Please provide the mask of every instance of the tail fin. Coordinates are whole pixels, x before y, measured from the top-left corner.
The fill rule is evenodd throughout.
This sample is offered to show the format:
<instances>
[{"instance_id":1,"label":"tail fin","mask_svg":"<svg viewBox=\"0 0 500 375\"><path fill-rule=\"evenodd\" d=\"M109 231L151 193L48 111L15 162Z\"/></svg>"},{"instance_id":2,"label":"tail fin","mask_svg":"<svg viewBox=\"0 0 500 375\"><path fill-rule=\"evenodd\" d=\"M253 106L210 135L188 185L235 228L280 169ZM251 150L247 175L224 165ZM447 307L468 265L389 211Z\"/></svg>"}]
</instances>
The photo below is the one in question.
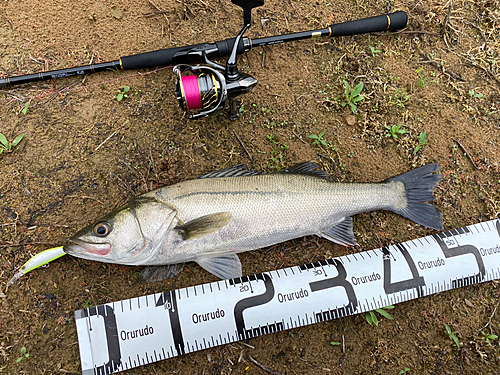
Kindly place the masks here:
<instances>
[{"instance_id":1,"label":"tail fin","mask_svg":"<svg viewBox=\"0 0 500 375\"><path fill-rule=\"evenodd\" d=\"M439 164L428 164L405 173L388 179L387 181L402 181L405 187L407 203L406 207L402 209L394 209L392 211L413 221L421 225L434 229L441 230L443 229L441 213L438 208L431 204L424 202L429 202L435 199L432 194L433 191L442 178L442 174L431 174L439 170Z\"/></svg>"}]
</instances>

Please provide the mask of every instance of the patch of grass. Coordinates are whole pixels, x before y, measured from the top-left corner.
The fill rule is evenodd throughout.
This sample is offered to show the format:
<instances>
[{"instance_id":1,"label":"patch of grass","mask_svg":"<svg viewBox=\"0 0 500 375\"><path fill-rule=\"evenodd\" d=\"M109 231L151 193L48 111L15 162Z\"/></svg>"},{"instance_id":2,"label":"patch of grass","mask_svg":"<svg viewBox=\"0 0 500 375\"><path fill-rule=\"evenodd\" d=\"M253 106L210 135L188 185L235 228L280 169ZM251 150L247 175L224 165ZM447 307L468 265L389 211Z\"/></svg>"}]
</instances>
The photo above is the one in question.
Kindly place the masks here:
<instances>
[{"instance_id":1,"label":"patch of grass","mask_svg":"<svg viewBox=\"0 0 500 375\"><path fill-rule=\"evenodd\" d=\"M0 154L5 151L6 152L12 152L16 146L20 143L24 136L24 134L21 134L16 137L12 142L9 142L5 136L1 132L0 135Z\"/></svg>"},{"instance_id":2,"label":"patch of grass","mask_svg":"<svg viewBox=\"0 0 500 375\"><path fill-rule=\"evenodd\" d=\"M270 159L272 161L267 165L271 170L280 171L284 166L284 152L289 149L289 146L283 143L279 142L277 138L274 134L270 134L267 139L271 144L272 147Z\"/></svg>"},{"instance_id":3,"label":"patch of grass","mask_svg":"<svg viewBox=\"0 0 500 375\"><path fill-rule=\"evenodd\" d=\"M393 126L387 125L386 126L387 132L386 137L391 138L397 139L398 137L398 135L402 135L407 133L407 130L403 128L401 124L396 124L398 125L391 125Z\"/></svg>"},{"instance_id":4,"label":"patch of grass","mask_svg":"<svg viewBox=\"0 0 500 375\"><path fill-rule=\"evenodd\" d=\"M424 75L424 68L421 67L415 70L418 76L418 80L417 85L419 88L422 88L426 86L431 83L433 82L428 80L430 79Z\"/></svg>"},{"instance_id":5,"label":"patch of grass","mask_svg":"<svg viewBox=\"0 0 500 375\"><path fill-rule=\"evenodd\" d=\"M351 88L348 82L344 80L346 101L345 102L341 102L341 106L344 107L347 105L349 105L353 113L357 113L357 107L356 103L360 102L360 101L364 100L364 97L360 94L363 89L364 85L362 82L357 85L353 88L351 90Z\"/></svg>"},{"instance_id":6,"label":"patch of grass","mask_svg":"<svg viewBox=\"0 0 500 375\"><path fill-rule=\"evenodd\" d=\"M450 327L446 324L444 324L445 330L446 333L451 340L456 344L458 349L460 349L460 346L459 341L456 335L456 332L453 332Z\"/></svg>"},{"instance_id":7,"label":"patch of grass","mask_svg":"<svg viewBox=\"0 0 500 375\"><path fill-rule=\"evenodd\" d=\"M370 311L366 312L366 320L370 325L374 324L378 326L379 321L375 313L376 312L383 316L384 317L390 320L394 319L386 310L394 309L394 305L390 305L379 309L375 309L374 311Z\"/></svg>"},{"instance_id":8,"label":"patch of grass","mask_svg":"<svg viewBox=\"0 0 500 375\"><path fill-rule=\"evenodd\" d=\"M413 153L414 156L421 148L423 146L427 144L427 132L425 131L423 132L422 132L417 136L418 142L418 144L415 149Z\"/></svg>"},{"instance_id":9,"label":"patch of grass","mask_svg":"<svg viewBox=\"0 0 500 375\"><path fill-rule=\"evenodd\" d=\"M412 96L408 94L406 88L402 88L404 89L396 89L394 95L390 97L390 102L399 108L404 108L408 103Z\"/></svg>"},{"instance_id":10,"label":"patch of grass","mask_svg":"<svg viewBox=\"0 0 500 375\"><path fill-rule=\"evenodd\" d=\"M116 97L116 100L120 102L121 101L125 98L128 98L128 94L126 94L130 91L130 87L129 86L125 86L122 90L118 90L117 89L118 93Z\"/></svg>"},{"instance_id":11,"label":"patch of grass","mask_svg":"<svg viewBox=\"0 0 500 375\"><path fill-rule=\"evenodd\" d=\"M26 347L23 346L21 349L21 355L16 361L17 363L21 362L24 358L28 358L30 356L28 352L27 354L27 350Z\"/></svg>"}]
</instances>

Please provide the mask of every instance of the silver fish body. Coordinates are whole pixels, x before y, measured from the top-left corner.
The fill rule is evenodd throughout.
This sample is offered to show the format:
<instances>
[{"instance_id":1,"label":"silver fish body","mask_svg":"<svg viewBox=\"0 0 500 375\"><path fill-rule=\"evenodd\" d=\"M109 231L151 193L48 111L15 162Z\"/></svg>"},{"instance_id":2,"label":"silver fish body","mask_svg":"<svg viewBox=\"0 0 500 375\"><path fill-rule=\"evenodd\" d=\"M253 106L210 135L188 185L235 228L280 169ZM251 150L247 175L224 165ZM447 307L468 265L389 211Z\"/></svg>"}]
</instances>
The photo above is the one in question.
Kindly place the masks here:
<instances>
[{"instance_id":1,"label":"silver fish body","mask_svg":"<svg viewBox=\"0 0 500 375\"><path fill-rule=\"evenodd\" d=\"M238 166L212 173L197 179L185 181L144 194L91 226L77 233L65 248L66 253L80 257L107 262L132 265L162 265L194 261L220 278L241 277L241 266L236 253L253 250L300 237L314 234L344 245L355 245L351 216L359 213L377 210L390 210L431 228L441 229L441 215L436 207L425 202L433 200L432 192L442 176L433 173L440 167L432 163L381 183L335 183L328 180L325 173L314 163L301 163L281 173L257 174Z\"/></svg>"}]
</instances>

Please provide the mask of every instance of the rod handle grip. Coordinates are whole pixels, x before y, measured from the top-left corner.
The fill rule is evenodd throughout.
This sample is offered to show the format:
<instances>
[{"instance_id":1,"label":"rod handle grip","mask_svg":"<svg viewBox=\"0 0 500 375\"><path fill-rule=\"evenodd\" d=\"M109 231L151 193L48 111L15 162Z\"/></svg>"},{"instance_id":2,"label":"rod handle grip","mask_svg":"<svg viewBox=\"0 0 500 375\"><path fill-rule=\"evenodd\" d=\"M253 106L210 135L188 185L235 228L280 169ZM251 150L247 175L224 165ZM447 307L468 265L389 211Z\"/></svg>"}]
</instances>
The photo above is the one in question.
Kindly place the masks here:
<instances>
[{"instance_id":1,"label":"rod handle grip","mask_svg":"<svg viewBox=\"0 0 500 375\"><path fill-rule=\"evenodd\" d=\"M189 53L196 50L203 51L214 54L218 57L222 57L229 56L235 40L235 38L231 38L225 40L216 42L212 44L205 43L165 49L127 56L120 58L121 67L123 70L149 68L154 68L160 66L168 66L178 64L185 64L202 62L203 60L199 54ZM245 50L243 38L240 42L238 48L238 54L242 54Z\"/></svg>"},{"instance_id":2,"label":"rod handle grip","mask_svg":"<svg viewBox=\"0 0 500 375\"><path fill-rule=\"evenodd\" d=\"M403 11L399 11L385 15L381 15L363 19L345 22L344 23L334 24L330 26L331 31L331 36L346 36L367 33L389 31L397 31L406 27L408 20L407 14Z\"/></svg>"},{"instance_id":3,"label":"rod handle grip","mask_svg":"<svg viewBox=\"0 0 500 375\"><path fill-rule=\"evenodd\" d=\"M160 66L166 66L173 65L177 63L189 63L189 61L177 61L176 56L184 56L191 49L204 46L204 44L197 44L186 46L169 48L132 55L126 56L120 58L121 67L123 70L147 68L154 68Z\"/></svg>"}]
</instances>

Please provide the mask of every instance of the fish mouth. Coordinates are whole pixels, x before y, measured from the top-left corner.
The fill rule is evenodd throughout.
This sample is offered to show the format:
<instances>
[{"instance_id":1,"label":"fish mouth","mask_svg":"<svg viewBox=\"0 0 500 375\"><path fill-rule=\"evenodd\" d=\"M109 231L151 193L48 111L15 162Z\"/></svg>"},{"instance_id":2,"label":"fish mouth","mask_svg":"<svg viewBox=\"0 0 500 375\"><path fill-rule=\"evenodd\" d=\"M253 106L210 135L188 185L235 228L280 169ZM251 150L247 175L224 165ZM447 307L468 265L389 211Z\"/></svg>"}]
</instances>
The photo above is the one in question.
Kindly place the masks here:
<instances>
[{"instance_id":1,"label":"fish mouth","mask_svg":"<svg viewBox=\"0 0 500 375\"><path fill-rule=\"evenodd\" d=\"M108 255L111 249L111 244L107 243L88 243L81 241L75 240L71 240L69 244L64 247L64 251L69 254L80 255L83 253L91 254L95 255L104 256Z\"/></svg>"}]
</instances>

